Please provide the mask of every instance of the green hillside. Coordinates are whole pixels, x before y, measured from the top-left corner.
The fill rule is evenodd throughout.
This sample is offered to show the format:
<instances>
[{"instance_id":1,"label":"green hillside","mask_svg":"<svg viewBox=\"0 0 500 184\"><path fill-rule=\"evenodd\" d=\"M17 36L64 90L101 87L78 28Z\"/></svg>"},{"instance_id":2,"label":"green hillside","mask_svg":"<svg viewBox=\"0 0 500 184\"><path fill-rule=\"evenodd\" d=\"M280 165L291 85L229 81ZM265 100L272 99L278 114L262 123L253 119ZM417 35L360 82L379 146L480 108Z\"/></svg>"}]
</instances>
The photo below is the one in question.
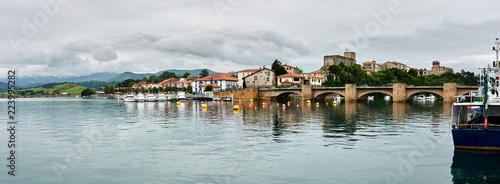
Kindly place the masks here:
<instances>
[{"instance_id":1,"label":"green hillside","mask_svg":"<svg viewBox=\"0 0 500 184\"><path fill-rule=\"evenodd\" d=\"M66 92L73 95L76 94L80 94L83 90L87 88L87 87L82 86L72 83L50 83L52 84L47 84L37 87L16 90L16 96L23 95L21 96L28 95L55 95L60 94ZM6 92L2 92L4 93L0 93L0 96L6 96L9 94Z\"/></svg>"}]
</instances>

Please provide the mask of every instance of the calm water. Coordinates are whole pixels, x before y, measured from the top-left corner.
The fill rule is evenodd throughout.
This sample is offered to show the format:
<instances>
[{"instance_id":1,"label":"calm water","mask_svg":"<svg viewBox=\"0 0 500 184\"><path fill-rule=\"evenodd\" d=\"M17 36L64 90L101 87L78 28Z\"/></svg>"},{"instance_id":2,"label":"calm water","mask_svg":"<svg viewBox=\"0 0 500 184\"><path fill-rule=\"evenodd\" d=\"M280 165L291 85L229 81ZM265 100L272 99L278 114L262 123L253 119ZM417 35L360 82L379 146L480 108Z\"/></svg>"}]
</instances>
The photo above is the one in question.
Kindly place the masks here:
<instances>
[{"instance_id":1,"label":"calm water","mask_svg":"<svg viewBox=\"0 0 500 184\"><path fill-rule=\"evenodd\" d=\"M451 104L444 104L440 101L417 103L388 103L381 101L366 103L342 103L336 106L322 102L317 106L315 102L310 105L301 101L292 101L285 109L271 101L264 107L258 102L210 103L207 110L203 110L199 102L185 101L178 106L174 103L125 103L114 100L69 98L46 98L42 99L17 99L17 148L16 177L7 175L8 168L4 168L0 177L0 183L305 183L497 183L500 172L500 154L494 153L454 151L450 130ZM5 113L0 119L3 123L0 140L0 155L7 159L7 103L3 99L0 103L0 111ZM231 110L236 103L242 108L238 111ZM3 166L7 165L6 159L2 159Z\"/></svg>"}]
</instances>

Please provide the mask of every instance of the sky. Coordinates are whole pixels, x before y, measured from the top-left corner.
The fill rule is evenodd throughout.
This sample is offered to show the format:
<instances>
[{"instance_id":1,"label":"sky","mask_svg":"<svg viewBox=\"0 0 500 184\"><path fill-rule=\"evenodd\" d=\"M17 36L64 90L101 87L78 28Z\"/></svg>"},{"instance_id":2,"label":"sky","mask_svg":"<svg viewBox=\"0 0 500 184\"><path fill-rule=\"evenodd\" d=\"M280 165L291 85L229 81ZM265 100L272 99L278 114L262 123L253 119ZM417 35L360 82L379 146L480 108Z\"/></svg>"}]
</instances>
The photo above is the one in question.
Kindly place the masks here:
<instances>
[{"instance_id":1,"label":"sky","mask_svg":"<svg viewBox=\"0 0 500 184\"><path fill-rule=\"evenodd\" d=\"M347 49L356 53L357 64L373 60L379 63L396 61L418 69L430 69L433 61L440 61L441 65L453 68L456 73L462 70L478 73L478 67L484 67L495 60L495 53L492 49L496 37L500 37L500 1L488 0L477 1L385 0L374 1L364 0L275 0L271 1L227 0L192 1L176 0L123 1L117 0L89 1L68 0L11 1L0 0L0 72L7 76L7 70L15 68L19 76L78 76L101 72L122 72L151 73L171 69L193 69L206 68L219 72L225 72L270 66L275 59L293 66L297 66L305 72L317 71L322 65L324 55L342 55Z\"/></svg>"}]
</instances>

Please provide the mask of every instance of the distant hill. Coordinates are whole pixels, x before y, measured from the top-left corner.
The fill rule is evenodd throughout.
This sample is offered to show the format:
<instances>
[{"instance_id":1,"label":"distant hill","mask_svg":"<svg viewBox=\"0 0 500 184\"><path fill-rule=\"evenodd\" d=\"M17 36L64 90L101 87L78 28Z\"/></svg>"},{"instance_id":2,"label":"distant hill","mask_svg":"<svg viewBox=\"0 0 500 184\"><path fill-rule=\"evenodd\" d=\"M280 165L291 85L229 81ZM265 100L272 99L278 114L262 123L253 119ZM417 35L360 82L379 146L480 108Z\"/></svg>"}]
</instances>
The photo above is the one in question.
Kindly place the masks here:
<instances>
[{"instance_id":1,"label":"distant hill","mask_svg":"<svg viewBox=\"0 0 500 184\"><path fill-rule=\"evenodd\" d=\"M19 87L26 88L38 86L45 84L54 83L73 82L94 81L94 80L101 81L106 81L111 78L116 76L120 74L118 73L103 72L101 73L96 73L88 75L82 76L57 77L52 76L46 77L48 76L44 76L22 77L17 77L16 75L16 85ZM8 82L6 81L1 81L4 82ZM0 87L2 87L1 84Z\"/></svg>"},{"instance_id":2,"label":"distant hill","mask_svg":"<svg viewBox=\"0 0 500 184\"><path fill-rule=\"evenodd\" d=\"M123 81L127 79L141 79L145 77L148 78L152 75L156 75L157 76L161 74L166 71L175 73L177 75L181 76L186 72L187 72L193 75L199 75L199 73L204 69L186 70L179 70L171 69L173 70L169 70L161 71L156 73L152 73L138 74L131 72L124 72L124 73L112 78L107 80L108 81L119 81L119 82ZM217 72L207 69L210 75L213 74L217 73Z\"/></svg>"},{"instance_id":3,"label":"distant hill","mask_svg":"<svg viewBox=\"0 0 500 184\"><path fill-rule=\"evenodd\" d=\"M118 81L86 81L82 82L76 82L75 84L89 88L95 88L104 87L106 85L110 85L117 86L115 85L119 83Z\"/></svg>"},{"instance_id":4,"label":"distant hill","mask_svg":"<svg viewBox=\"0 0 500 184\"><path fill-rule=\"evenodd\" d=\"M69 94L80 94L83 90L87 88L87 87L82 86L72 83L52 83L48 84L45 84L41 86L37 87L24 89L16 90L16 94L19 95L44 95L51 94L49 95L59 94L65 92ZM7 92L2 92L4 93L0 93L0 96L7 96Z\"/></svg>"},{"instance_id":5,"label":"distant hill","mask_svg":"<svg viewBox=\"0 0 500 184\"><path fill-rule=\"evenodd\" d=\"M4 82L0 82L0 92L3 92L8 91L8 87L7 89L8 85L8 84Z\"/></svg>"}]
</instances>

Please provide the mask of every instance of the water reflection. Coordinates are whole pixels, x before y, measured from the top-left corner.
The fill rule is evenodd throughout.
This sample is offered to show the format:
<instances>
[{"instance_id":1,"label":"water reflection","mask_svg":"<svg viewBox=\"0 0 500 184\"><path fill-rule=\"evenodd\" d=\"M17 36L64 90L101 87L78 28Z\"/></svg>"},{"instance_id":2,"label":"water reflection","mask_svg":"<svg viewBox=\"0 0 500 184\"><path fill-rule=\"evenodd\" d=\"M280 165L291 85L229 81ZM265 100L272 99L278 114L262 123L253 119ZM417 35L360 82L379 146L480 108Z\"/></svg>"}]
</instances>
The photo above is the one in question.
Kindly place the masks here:
<instances>
[{"instance_id":1,"label":"water reflection","mask_svg":"<svg viewBox=\"0 0 500 184\"><path fill-rule=\"evenodd\" d=\"M496 183L500 183L500 152L490 152L474 151L470 151L455 149L453 158L453 162L451 166L451 173L453 177L452 179L453 183L486 183L491 184Z\"/></svg>"}]
</instances>

